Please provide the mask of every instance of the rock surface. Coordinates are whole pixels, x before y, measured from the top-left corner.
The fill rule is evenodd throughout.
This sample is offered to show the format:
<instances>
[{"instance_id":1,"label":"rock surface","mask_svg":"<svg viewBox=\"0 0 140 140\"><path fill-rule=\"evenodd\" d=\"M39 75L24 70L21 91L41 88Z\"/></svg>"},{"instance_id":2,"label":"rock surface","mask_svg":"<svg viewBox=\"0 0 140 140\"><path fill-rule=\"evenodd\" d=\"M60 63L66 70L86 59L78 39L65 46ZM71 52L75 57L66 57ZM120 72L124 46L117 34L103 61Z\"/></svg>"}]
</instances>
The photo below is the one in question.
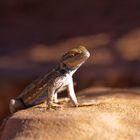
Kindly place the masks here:
<instances>
[{"instance_id":1,"label":"rock surface","mask_svg":"<svg viewBox=\"0 0 140 140\"><path fill-rule=\"evenodd\" d=\"M61 102L62 108L54 110L48 110L46 111L43 105L31 108L17 112L10 117L7 122L3 131L2 135L1 140L47 140L55 140L53 139L60 140L94 140L113 140L117 139L122 140L139 140L140 136L140 89L123 89L101 88L89 88L78 93L78 99L81 107L75 108L71 106L70 102Z\"/></svg>"},{"instance_id":2,"label":"rock surface","mask_svg":"<svg viewBox=\"0 0 140 140\"><path fill-rule=\"evenodd\" d=\"M140 86L140 46L139 48L140 40L140 0L92 0L72 0L68 1L64 0L59 1L55 0L1 0L0 3L0 122L8 111L9 100L18 96L21 92L31 81L44 74L53 67L64 52L80 45L86 45L92 55L87 63L77 71L75 79L77 83L76 87L78 91L85 88L92 86L130 87Z\"/></svg>"}]
</instances>

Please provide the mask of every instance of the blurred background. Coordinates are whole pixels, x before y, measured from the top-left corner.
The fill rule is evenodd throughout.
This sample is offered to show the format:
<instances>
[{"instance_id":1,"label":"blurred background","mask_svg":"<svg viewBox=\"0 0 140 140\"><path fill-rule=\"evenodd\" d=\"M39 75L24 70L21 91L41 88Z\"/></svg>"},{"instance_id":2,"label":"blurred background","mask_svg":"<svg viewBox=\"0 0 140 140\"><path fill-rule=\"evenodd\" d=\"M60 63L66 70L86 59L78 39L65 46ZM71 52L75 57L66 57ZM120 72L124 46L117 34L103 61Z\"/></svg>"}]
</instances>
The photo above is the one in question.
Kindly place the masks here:
<instances>
[{"instance_id":1,"label":"blurred background","mask_svg":"<svg viewBox=\"0 0 140 140\"><path fill-rule=\"evenodd\" d=\"M7 0L0 0L0 120L8 113L8 105L10 98L16 97L24 88L27 85L33 80L46 73L52 68L53 68L64 52L72 48L82 45L86 46L89 51L90 51L91 55L90 59L80 68L74 76L74 79L76 83L76 91L93 86L122 87L128 88L140 86L140 0L69 0L71 1L63 0Z\"/></svg>"}]
</instances>

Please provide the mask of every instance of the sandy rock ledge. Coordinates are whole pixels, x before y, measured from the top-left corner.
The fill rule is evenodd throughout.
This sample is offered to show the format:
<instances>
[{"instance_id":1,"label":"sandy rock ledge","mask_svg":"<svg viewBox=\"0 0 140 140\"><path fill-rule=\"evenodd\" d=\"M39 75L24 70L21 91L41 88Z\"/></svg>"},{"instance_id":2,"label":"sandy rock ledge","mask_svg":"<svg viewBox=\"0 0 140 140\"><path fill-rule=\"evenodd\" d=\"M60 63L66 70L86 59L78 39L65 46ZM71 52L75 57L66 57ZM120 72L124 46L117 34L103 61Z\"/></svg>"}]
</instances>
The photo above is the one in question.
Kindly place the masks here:
<instances>
[{"instance_id":1,"label":"sandy rock ledge","mask_svg":"<svg viewBox=\"0 0 140 140\"><path fill-rule=\"evenodd\" d=\"M57 140L101 140L139 140L140 138L140 89L123 89L101 88L89 88L78 93L78 100L79 100L81 107L76 108L72 107L69 102L65 102L61 103L63 107L55 110L45 110L45 107L41 106L35 107L28 109L20 111L12 115L8 120L3 131L2 135L1 140ZM88 106L82 106L81 104L89 104Z\"/></svg>"}]
</instances>

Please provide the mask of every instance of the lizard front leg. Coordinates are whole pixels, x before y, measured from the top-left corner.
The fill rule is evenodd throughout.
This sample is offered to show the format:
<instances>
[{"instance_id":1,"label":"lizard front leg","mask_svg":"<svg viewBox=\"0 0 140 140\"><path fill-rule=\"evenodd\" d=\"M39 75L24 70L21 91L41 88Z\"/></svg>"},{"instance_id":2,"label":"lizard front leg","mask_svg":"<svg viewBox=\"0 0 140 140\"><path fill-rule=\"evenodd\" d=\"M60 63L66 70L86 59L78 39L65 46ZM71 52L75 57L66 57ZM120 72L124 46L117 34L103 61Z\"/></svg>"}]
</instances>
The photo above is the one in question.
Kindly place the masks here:
<instances>
[{"instance_id":1,"label":"lizard front leg","mask_svg":"<svg viewBox=\"0 0 140 140\"><path fill-rule=\"evenodd\" d=\"M61 106L55 103L54 103L54 100L56 101L57 100L57 93L55 93L55 90L53 88L50 88L48 89L48 98L47 98L47 109L51 109L52 107L54 110L55 108L59 108ZM54 99L55 98L55 99Z\"/></svg>"},{"instance_id":2,"label":"lizard front leg","mask_svg":"<svg viewBox=\"0 0 140 140\"><path fill-rule=\"evenodd\" d=\"M54 103L58 103L58 96L56 92L53 96L53 99Z\"/></svg>"},{"instance_id":3,"label":"lizard front leg","mask_svg":"<svg viewBox=\"0 0 140 140\"><path fill-rule=\"evenodd\" d=\"M70 79L69 80L69 85L68 83L67 88L68 94L71 100L75 107L76 106L77 107L78 106L78 102L76 97L74 89L73 82L72 78Z\"/></svg>"}]
</instances>

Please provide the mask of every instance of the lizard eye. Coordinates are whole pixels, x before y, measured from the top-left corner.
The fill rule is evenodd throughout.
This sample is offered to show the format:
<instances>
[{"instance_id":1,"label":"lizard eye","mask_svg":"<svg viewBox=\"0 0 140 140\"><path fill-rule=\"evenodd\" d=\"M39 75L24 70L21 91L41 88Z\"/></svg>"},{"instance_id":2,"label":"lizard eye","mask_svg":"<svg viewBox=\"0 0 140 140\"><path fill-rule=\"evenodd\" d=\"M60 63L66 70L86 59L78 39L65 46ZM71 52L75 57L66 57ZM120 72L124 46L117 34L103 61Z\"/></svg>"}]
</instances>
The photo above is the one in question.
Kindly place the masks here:
<instances>
[{"instance_id":1,"label":"lizard eye","mask_svg":"<svg viewBox=\"0 0 140 140\"><path fill-rule=\"evenodd\" d=\"M74 57L76 55L72 54L70 54L66 56L68 58L66 59Z\"/></svg>"},{"instance_id":2,"label":"lizard eye","mask_svg":"<svg viewBox=\"0 0 140 140\"><path fill-rule=\"evenodd\" d=\"M73 53L70 55L72 57L76 55L77 54Z\"/></svg>"},{"instance_id":3,"label":"lizard eye","mask_svg":"<svg viewBox=\"0 0 140 140\"><path fill-rule=\"evenodd\" d=\"M69 56L70 58L75 56L76 55L72 54Z\"/></svg>"},{"instance_id":4,"label":"lizard eye","mask_svg":"<svg viewBox=\"0 0 140 140\"><path fill-rule=\"evenodd\" d=\"M66 60L75 56L77 54L73 53L69 53L71 52L64 54L62 58L64 59L62 60Z\"/></svg>"}]
</instances>

